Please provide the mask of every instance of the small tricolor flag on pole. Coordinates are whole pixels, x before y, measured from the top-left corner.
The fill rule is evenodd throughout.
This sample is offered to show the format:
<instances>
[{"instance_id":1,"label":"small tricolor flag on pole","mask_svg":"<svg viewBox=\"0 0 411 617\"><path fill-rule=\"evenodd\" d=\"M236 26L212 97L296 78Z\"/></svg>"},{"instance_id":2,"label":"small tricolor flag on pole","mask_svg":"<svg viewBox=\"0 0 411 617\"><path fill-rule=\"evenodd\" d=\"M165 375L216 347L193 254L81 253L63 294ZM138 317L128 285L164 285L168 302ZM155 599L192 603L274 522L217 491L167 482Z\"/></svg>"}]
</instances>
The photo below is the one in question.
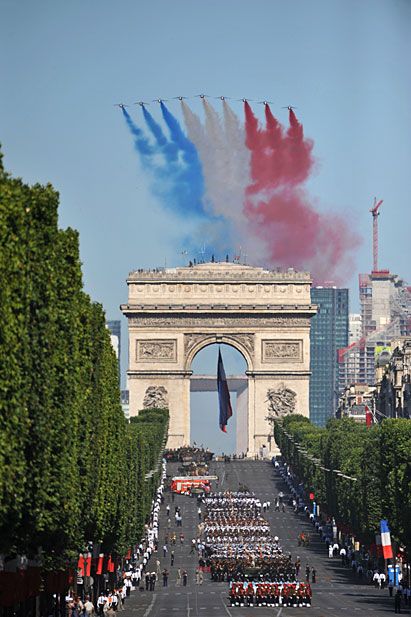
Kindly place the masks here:
<instances>
[{"instance_id":1,"label":"small tricolor flag on pole","mask_svg":"<svg viewBox=\"0 0 411 617\"><path fill-rule=\"evenodd\" d=\"M387 520L383 519L380 523L381 537L381 543L383 555L384 559L389 559L393 558L393 554L391 542L390 533Z\"/></svg>"}]
</instances>

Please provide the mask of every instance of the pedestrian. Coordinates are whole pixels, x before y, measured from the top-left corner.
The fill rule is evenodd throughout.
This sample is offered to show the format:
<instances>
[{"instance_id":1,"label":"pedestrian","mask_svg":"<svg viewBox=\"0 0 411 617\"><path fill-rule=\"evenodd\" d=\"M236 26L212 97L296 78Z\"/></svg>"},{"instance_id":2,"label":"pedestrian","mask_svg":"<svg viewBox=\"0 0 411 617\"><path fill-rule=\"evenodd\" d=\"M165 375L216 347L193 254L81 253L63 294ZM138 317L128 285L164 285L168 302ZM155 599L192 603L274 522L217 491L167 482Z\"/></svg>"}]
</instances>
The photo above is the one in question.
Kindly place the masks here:
<instances>
[{"instance_id":1,"label":"pedestrian","mask_svg":"<svg viewBox=\"0 0 411 617\"><path fill-rule=\"evenodd\" d=\"M312 579L312 583L316 583L316 570L313 566L311 573Z\"/></svg>"},{"instance_id":2,"label":"pedestrian","mask_svg":"<svg viewBox=\"0 0 411 617\"><path fill-rule=\"evenodd\" d=\"M155 588L156 580L157 582L157 577L156 572L153 571L150 576L150 591L153 591L154 593Z\"/></svg>"},{"instance_id":3,"label":"pedestrian","mask_svg":"<svg viewBox=\"0 0 411 617\"><path fill-rule=\"evenodd\" d=\"M106 603L106 596L102 593L101 592L97 600L97 612L99 616L103 616L104 612L103 614L104 607Z\"/></svg>"},{"instance_id":4,"label":"pedestrian","mask_svg":"<svg viewBox=\"0 0 411 617\"><path fill-rule=\"evenodd\" d=\"M174 492L172 492L172 493L172 501L174 504L175 496Z\"/></svg>"},{"instance_id":5,"label":"pedestrian","mask_svg":"<svg viewBox=\"0 0 411 617\"><path fill-rule=\"evenodd\" d=\"M87 616L94 615L95 613L94 606L89 597L90 596L86 596L84 605L85 615Z\"/></svg>"},{"instance_id":6,"label":"pedestrian","mask_svg":"<svg viewBox=\"0 0 411 617\"><path fill-rule=\"evenodd\" d=\"M375 586L377 589L380 585L380 576L378 571L376 570L373 576L374 587Z\"/></svg>"},{"instance_id":7,"label":"pedestrian","mask_svg":"<svg viewBox=\"0 0 411 617\"><path fill-rule=\"evenodd\" d=\"M380 577L381 584L381 588L384 589L385 587L386 580L386 576L384 572L381 572Z\"/></svg>"},{"instance_id":8,"label":"pedestrian","mask_svg":"<svg viewBox=\"0 0 411 617\"><path fill-rule=\"evenodd\" d=\"M195 551L196 544L196 540L193 538L191 542L191 547L190 554L194 553Z\"/></svg>"},{"instance_id":9,"label":"pedestrian","mask_svg":"<svg viewBox=\"0 0 411 617\"><path fill-rule=\"evenodd\" d=\"M166 508L167 519L169 517L170 511L170 505L168 504Z\"/></svg>"},{"instance_id":10,"label":"pedestrian","mask_svg":"<svg viewBox=\"0 0 411 617\"><path fill-rule=\"evenodd\" d=\"M183 545L184 543L184 534L182 533L180 533L180 545Z\"/></svg>"},{"instance_id":11,"label":"pedestrian","mask_svg":"<svg viewBox=\"0 0 411 617\"><path fill-rule=\"evenodd\" d=\"M333 548L331 544L329 544L328 549L328 554L329 558L333 558Z\"/></svg>"},{"instance_id":12,"label":"pedestrian","mask_svg":"<svg viewBox=\"0 0 411 617\"><path fill-rule=\"evenodd\" d=\"M199 573L199 584L202 585L203 583L204 578L202 570L200 568Z\"/></svg>"},{"instance_id":13,"label":"pedestrian","mask_svg":"<svg viewBox=\"0 0 411 617\"><path fill-rule=\"evenodd\" d=\"M182 575L181 570L180 568L177 569L176 582L176 586L180 586L181 584Z\"/></svg>"},{"instance_id":14,"label":"pedestrian","mask_svg":"<svg viewBox=\"0 0 411 617\"><path fill-rule=\"evenodd\" d=\"M267 512L269 510L271 505L270 501L268 501L266 502L267 508Z\"/></svg>"},{"instance_id":15,"label":"pedestrian","mask_svg":"<svg viewBox=\"0 0 411 617\"><path fill-rule=\"evenodd\" d=\"M199 575L199 571L200 570L196 569L195 580L196 578L196 584L199 585L200 579Z\"/></svg>"},{"instance_id":16,"label":"pedestrian","mask_svg":"<svg viewBox=\"0 0 411 617\"><path fill-rule=\"evenodd\" d=\"M186 570L183 570L182 574L183 586L187 586L188 574Z\"/></svg>"},{"instance_id":17,"label":"pedestrian","mask_svg":"<svg viewBox=\"0 0 411 617\"><path fill-rule=\"evenodd\" d=\"M131 592L131 589L132 585L130 577L126 577L124 584L126 588L126 596L129 597Z\"/></svg>"},{"instance_id":18,"label":"pedestrian","mask_svg":"<svg viewBox=\"0 0 411 617\"><path fill-rule=\"evenodd\" d=\"M174 564L175 555L174 550L172 550L170 556L171 562L171 566L175 565Z\"/></svg>"},{"instance_id":19,"label":"pedestrian","mask_svg":"<svg viewBox=\"0 0 411 617\"><path fill-rule=\"evenodd\" d=\"M198 518L201 523L202 516L202 513L201 508L200 506L198 509Z\"/></svg>"},{"instance_id":20,"label":"pedestrian","mask_svg":"<svg viewBox=\"0 0 411 617\"><path fill-rule=\"evenodd\" d=\"M340 550L340 555L342 563L342 566L345 566L346 564L346 557L347 553L345 547L342 547Z\"/></svg>"},{"instance_id":21,"label":"pedestrian","mask_svg":"<svg viewBox=\"0 0 411 617\"><path fill-rule=\"evenodd\" d=\"M163 587L167 587L168 585L168 579L169 573L167 569L165 567L162 573L163 577Z\"/></svg>"},{"instance_id":22,"label":"pedestrian","mask_svg":"<svg viewBox=\"0 0 411 617\"><path fill-rule=\"evenodd\" d=\"M163 557L166 558L168 552L168 548L166 544L164 544L163 547Z\"/></svg>"},{"instance_id":23,"label":"pedestrian","mask_svg":"<svg viewBox=\"0 0 411 617\"><path fill-rule=\"evenodd\" d=\"M167 526L169 530L171 527L171 518L168 518L167 522Z\"/></svg>"},{"instance_id":24,"label":"pedestrian","mask_svg":"<svg viewBox=\"0 0 411 617\"><path fill-rule=\"evenodd\" d=\"M145 587L146 591L148 591L150 586L150 579L151 577L150 572L146 572L145 577Z\"/></svg>"},{"instance_id":25,"label":"pedestrian","mask_svg":"<svg viewBox=\"0 0 411 617\"><path fill-rule=\"evenodd\" d=\"M310 567L308 563L307 563L305 571L306 575L306 581L309 582L310 576Z\"/></svg>"}]
</instances>

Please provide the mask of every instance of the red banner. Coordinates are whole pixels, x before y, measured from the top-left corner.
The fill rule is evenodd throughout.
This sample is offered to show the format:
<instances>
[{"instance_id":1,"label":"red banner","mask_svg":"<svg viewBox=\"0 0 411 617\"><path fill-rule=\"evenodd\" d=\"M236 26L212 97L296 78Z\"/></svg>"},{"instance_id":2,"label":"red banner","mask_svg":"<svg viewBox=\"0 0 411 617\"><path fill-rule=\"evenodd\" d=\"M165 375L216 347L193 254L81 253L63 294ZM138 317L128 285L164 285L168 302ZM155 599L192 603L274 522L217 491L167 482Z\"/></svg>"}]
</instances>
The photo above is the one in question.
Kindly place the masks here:
<instances>
[{"instance_id":1,"label":"red banner","mask_svg":"<svg viewBox=\"0 0 411 617\"><path fill-rule=\"evenodd\" d=\"M96 572L97 575L101 575L103 571L103 567L104 555L103 553L100 553L98 558L98 562Z\"/></svg>"},{"instance_id":2,"label":"red banner","mask_svg":"<svg viewBox=\"0 0 411 617\"><path fill-rule=\"evenodd\" d=\"M92 554L88 553L86 561L86 576L91 576L91 566L92 560L91 555Z\"/></svg>"},{"instance_id":3,"label":"red banner","mask_svg":"<svg viewBox=\"0 0 411 617\"><path fill-rule=\"evenodd\" d=\"M77 566L78 576L84 576L85 572L84 573L85 567L85 561L83 555L80 554L79 557Z\"/></svg>"}]
</instances>

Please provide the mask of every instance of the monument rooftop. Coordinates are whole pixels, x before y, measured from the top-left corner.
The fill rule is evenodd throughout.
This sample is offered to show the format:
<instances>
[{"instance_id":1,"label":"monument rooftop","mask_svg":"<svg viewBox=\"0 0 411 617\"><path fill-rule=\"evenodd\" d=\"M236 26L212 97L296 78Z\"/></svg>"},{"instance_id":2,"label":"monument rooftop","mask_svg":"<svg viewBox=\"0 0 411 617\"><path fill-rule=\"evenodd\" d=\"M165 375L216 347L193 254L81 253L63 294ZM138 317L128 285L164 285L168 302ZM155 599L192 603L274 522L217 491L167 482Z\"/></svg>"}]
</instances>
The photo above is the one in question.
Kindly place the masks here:
<instances>
[{"instance_id":1,"label":"monument rooftop","mask_svg":"<svg viewBox=\"0 0 411 617\"><path fill-rule=\"evenodd\" d=\"M285 269L269 270L262 267L236 263L227 262L210 262L186 266L172 268L138 269L129 273L127 283L138 281L159 280L163 282L174 281L181 281L188 282L206 279L208 280L229 282L231 280L236 281L241 280L246 283L249 280L254 283L259 280L273 282L297 282L311 283L311 278L310 273L297 271L292 268Z\"/></svg>"}]
</instances>

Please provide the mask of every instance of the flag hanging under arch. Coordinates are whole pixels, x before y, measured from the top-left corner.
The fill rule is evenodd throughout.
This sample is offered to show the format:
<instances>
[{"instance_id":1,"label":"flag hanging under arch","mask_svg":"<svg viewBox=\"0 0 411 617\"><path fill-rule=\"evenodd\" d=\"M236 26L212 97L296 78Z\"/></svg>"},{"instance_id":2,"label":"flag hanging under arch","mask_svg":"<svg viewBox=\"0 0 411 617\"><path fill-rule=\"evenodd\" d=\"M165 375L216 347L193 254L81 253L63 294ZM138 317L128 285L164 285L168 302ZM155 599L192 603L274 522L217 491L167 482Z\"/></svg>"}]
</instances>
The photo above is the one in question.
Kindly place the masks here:
<instances>
[{"instance_id":1,"label":"flag hanging under arch","mask_svg":"<svg viewBox=\"0 0 411 617\"><path fill-rule=\"evenodd\" d=\"M219 350L217 372L217 385L219 404L219 419L220 429L225 433L228 420L232 415L232 410L229 391L220 348Z\"/></svg>"}]
</instances>

